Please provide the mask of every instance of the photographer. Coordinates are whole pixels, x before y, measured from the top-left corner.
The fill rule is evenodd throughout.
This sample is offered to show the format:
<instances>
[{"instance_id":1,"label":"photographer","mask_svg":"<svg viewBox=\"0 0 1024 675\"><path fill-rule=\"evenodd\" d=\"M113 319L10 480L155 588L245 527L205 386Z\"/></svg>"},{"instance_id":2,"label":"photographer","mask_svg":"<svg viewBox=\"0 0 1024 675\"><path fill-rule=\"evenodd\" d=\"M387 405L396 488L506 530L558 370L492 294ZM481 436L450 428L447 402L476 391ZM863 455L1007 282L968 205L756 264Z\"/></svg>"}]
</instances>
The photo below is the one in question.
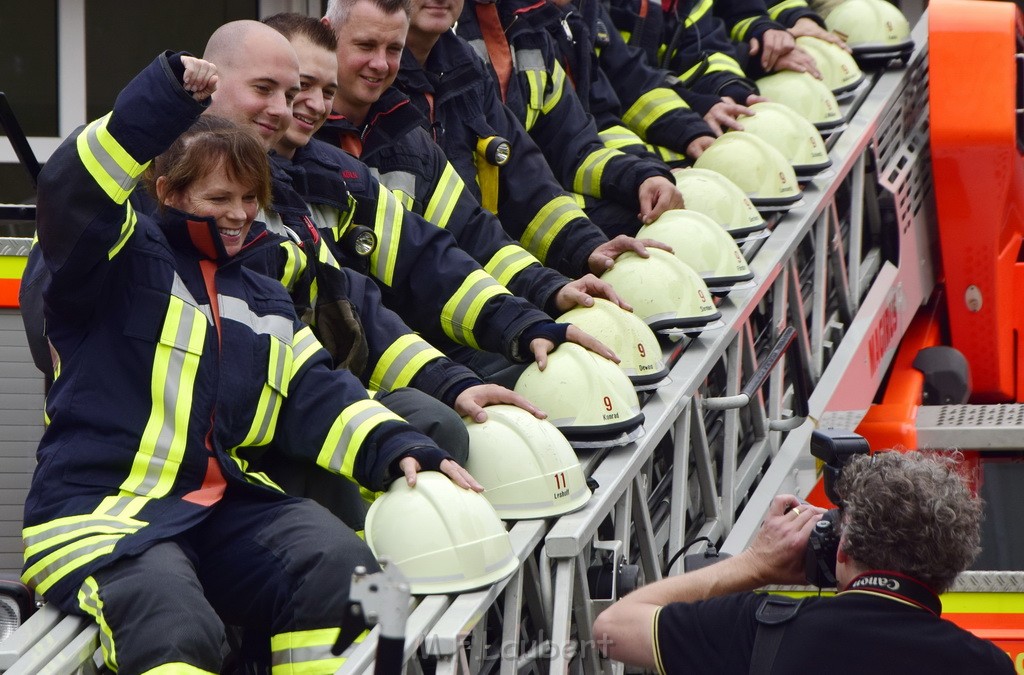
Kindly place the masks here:
<instances>
[{"instance_id":1,"label":"photographer","mask_svg":"<svg viewBox=\"0 0 1024 675\"><path fill-rule=\"evenodd\" d=\"M835 557L838 594L833 598L807 598L774 630L774 646L760 654L752 670L755 641L768 642L755 614L769 596L751 591L767 584L805 584L805 557L808 539L824 512L789 495L776 496L752 545L738 555L693 572L655 582L633 592L599 615L594 626L595 639L609 658L667 673L714 673L719 674L827 672L837 675L872 672L911 673L1015 673L1011 659L994 645L940 618L942 594L979 552L981 503L970 491L958 470L958 457L913 453L886 452L852 457L842 471L837 486L842 501L839 548Z\"/></svg>"}]
</instances>

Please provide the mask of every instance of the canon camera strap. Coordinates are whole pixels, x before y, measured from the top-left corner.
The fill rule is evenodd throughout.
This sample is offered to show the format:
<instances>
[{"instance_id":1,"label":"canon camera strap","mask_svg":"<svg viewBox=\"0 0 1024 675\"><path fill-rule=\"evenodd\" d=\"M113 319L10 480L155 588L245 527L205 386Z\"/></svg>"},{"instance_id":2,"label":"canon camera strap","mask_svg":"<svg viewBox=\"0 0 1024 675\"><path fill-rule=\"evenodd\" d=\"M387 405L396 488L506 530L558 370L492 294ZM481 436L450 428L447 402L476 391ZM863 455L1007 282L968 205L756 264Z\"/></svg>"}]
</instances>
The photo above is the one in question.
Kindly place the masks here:
<instances>
[{"instance_id":1,"label":"canon camera strap","mask_svg":"<svg viewBox=\"0 0 1024 675\"><path fill-rule=\"evenodd\" d=\"M869 571L854 578L840 595L850 593L868 594L884 596L919 608L929 612L936 616L940 616L942 607L938 595L930 588L921 582L900 573L887 571Z\"/></svg>"}]
</instances>

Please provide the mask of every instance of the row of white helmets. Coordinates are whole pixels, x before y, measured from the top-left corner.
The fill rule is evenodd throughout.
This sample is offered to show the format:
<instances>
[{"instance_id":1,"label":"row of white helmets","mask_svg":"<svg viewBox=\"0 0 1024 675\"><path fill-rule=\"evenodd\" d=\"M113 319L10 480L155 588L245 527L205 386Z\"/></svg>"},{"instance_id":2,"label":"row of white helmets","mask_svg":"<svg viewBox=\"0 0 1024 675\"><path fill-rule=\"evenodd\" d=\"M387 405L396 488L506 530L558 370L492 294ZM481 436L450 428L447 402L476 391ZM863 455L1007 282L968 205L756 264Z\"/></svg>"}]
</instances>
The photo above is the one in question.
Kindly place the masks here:
<instances>
[{"instance_id":1,"label":"row of white helmets","mask_svg":"<svg viewBox=\"0 0 1024 675\"><path fill-rule=\"evenodd\" d=\"M763 235L766 223L759 210L774 210L799 200L798 177L810 176L831 164L820 132L834 130L843 122L834 96L858 87L864 76L849 54L828 42L802 37L798 42L813 55L825 79L794 73L775 74L758 81L759 89L774 102L755 104L755 116L743 118L745 132L730 131L715 142L692 167L674 172L687 208L668 212L636 235L670 244L674 253L649 248L650 258L625 253L603 277L635 308L632 314L601 298L590 308L577 307L558 318L577 325L612 348L622 361L617 365L573 343L564 344L551 354L545 371L528 365L514 389L550 415L543 421L514 406L498 405L487 408L488 420L481 424L465 418L471 441L466 467L485 488L483 495L460 489L440 473L421 473L414 489L400 479L372 504L366 520L366 539L377 557L386 557L399 566L415 594L460 592L486 586L512 573L518 566L504 520L556 517L582 507L592 495L572 444L594 440L614 444L640 428L643 422L637 391L664 383L668 370L656 331L694 334L713 327L720 317L713 298L752 282L753 275L736 241ZM884 25L897 25L883 0L847 0L826 18L830 28L842 32L857 54L865 45L856 29L845 27L846 17L878 13ZM899 31L884 44L900 47ZM881 53L881 49L868 43L870 53Z\"/></svg>"}]
</instances>

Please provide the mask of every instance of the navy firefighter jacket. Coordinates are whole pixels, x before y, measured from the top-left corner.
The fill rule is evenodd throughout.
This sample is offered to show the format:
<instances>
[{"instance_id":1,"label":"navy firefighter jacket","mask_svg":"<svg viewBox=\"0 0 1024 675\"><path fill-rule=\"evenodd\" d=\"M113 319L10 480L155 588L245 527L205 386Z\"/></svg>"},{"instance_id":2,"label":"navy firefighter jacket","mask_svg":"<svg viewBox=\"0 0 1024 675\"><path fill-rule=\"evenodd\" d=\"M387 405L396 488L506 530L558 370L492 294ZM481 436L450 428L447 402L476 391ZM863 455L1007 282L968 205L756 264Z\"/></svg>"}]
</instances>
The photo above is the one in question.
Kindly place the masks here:
<instances>
[{"instance_id":1,"label":"navy firefighter jacket","mask_svg":"<svg viewBox=\"0 0 1024 675\"><path fill-rule=\"evenodd\" d=\"M52 279L44 293L47 332L60 360L45 407L49 422L37 452L38 463L25 506L23 579L64 611L82 613L76 597L91 573L123 556L136 554L199 523L225 494L226 488L260 490L272 499L281 493L265 477L247 471L246 448L264 446L306 457L375 491L383 488L393 461L412 451L436 446L368 395L351 373L332 370L329 356L298 318L281 283L243 267L247 252L263 245L258 235L241 254L227 258L213 221L173 212L157 219L135 212L127 199L149 162L192 124L203 108L182 88L180 55L163 54L141 72L118 96L112 113L84 127L60 145L40 175L38 219L39 242Z\"/></svg>"}]
</instances>

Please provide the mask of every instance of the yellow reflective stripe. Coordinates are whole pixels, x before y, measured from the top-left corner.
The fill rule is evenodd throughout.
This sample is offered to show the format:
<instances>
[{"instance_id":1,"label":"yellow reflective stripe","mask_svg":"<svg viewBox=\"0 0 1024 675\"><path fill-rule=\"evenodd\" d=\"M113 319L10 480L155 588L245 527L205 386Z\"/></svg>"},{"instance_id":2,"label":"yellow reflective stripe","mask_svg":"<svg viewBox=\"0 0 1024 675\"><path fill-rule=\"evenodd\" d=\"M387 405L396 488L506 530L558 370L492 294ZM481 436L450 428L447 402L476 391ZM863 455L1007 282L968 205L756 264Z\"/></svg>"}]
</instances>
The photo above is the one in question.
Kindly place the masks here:
<instances>
[{"instance_id":1,"label":"yellow reflective stripe","mask_svg":"<svg viewBox=\"0 0 1024 675\"><path fill-rule=\"evenodd\" d=\"M140 177L150 163L139 163L111 136L107 128L112 112L89 124L76 139L76 146L83 165L99 186L115 204L123 204L134 189Z\"/></svg>"},{"instance_id":2,"label":"yellow reflective stripe","mask_svg":"<svg viewBox=\"0 0 1024 675\"><path fill-rule=\"evenodd\" d=\"M212 671L208 671L186 663L179 662L175 662L161 665L142 673L141 675L217 675Z\"/></svg>"},{"instance_id":3,"label":"yellow reflective stripe","mask_svg":"<svg viewBox=\"0 0 1024 675\"><path fill-rule=\"evenodd\" d=\"M260 446L269 443L272 437L282 405L283 398L287 396L289 380L288 376L292 371L292 355L290 347L277 338L270 336L267 372L267 379L262 388L259 400L255 409L251 426L240 446Z\"/></svg>"},{"instance_id":4,"label":"yellow reflective stripe","mask_svg":"<svg viewBox=\"0 0 1024 675\"><path fill-rule=\"evenodd\" d=\"M575 173L573 185L573 191L599 198L601 197L601 180L605 169L610 161L623 155L621 151L605 147L602 147L586 156Z\"/></svg>"},{"instance_id":5,"label":"yellow reflective stripe","mask_svg":"<svg viewBox=\"0 0 1024 675\"><path fill-rule=\"evenodd\" d=\"M85 579L78 593L78 600L79 606L87 615L92 616L98 625L100 642L106 665L116 672L118 666L113 634L105 618L103 611L103 602L99 595L99 589L95 578L90 576Z\"/></svg>"},{"instance_id":6,"label":"yellow reflective stripe","mask_svg":"<svg viewBox=\"0 0 1024 675\"><path fill-rule=\"evenodd\" d=\"M623 122L643 137L651 125L667 113L674 110L689 108L676 92L667 88L657 88L646 92L636 100L624 114L622 118Z\"/></svg>"},{"instance_id":7,"label":"yellow reflective stripe","mask_svg":"<svg viewBox=\"0 0 1024 675\"><path fill-rule=\"evenodd\" d=\"M559 195L544 205L536 214L526 228L520 240L524 247L544 263L551 244L565 226L575 219L586 217L574 199L567 195Z\"/></svg>"},{"instance_id":8,"label":"yellow reflective stripe","mask_svg":"<svg viewBox=\"0 0 1024 675\"><path fill-rule=\"evenodd\" d=\"M710 54L709 61L708 73L719 72L729 72L745 78L745 73L737 62L733 58L721 53Z\"/></svg>"},{"instance_id":9,"label":"yellow reflective stripe","mask_svg":"<svg viewBox=\"0 0 1024 675\"><path fill-rule=\"evenodd\" d=\"M391 192L381 184L378 191L378 198L375 216L374 229L378 238L378 245L371 254L370 262L372 275L390 287L392 283L400 245L402 221L404 210L402 206Z\"/></svg>"},{"instance_id":10,"label":"yellow reflective stripe","mask_svg":"<svg viewBox=\"0 0 1024 675\"><path fill-rule=\"evenodd\" d=\"M134 457L131 471L120 487L123 492L154 497L166 496L172 487L185 451L194 383L198 370L207 328L207 320L200 311L176 295L172 295L154 357L151 378L151 412Z\"/></svg>"},{"instance_id":11,"label":"yellow reflective stripe","mask_svg":"<svg viewBox=\"0 0 1024 675\"><path fill-rule=\"evenodd\" d=\"M113 259L122 249L134 232L135 227L137 220L136 214L130 203L126 203L126 217L122 224L120 233L117 240L114 245L108 252L108 259Z\"/></svg>"},{"instance_id":12,"label":"yellow reflective stripe","mask_svg":"<svg viewBox=\"0 0 1024 675\"><path fill-rule=\"evenodd\" d=\"M754 22L759 18L755 16L744 19L736 23L731 32L731 40L742 42L747 40L746 33Z\"/></svg>"},{"instance_id":13,"label":"yellow reflective stripe","mask_svg":"<svg viewBox=\"0 0 1024 675\"><path fill-rule=\"evenodd\" d=\"M134 519L151 500L147 497L128 495L116 495L105 497L93 513L101 515L117 518L120 522L138 523L140 526L146 523Z\"/></svg>"},{"instance_id":14,"label":"yellow reflective stripe","mask_svg":"<svg viewBox=\"0 0 1024 675\"><path fill-rule=\"evenodd\" d=\"M769 8L769 16L774 20L778 18L783 11L796 8L804 8L808 7L807 3L803 0L784 0L770 7Z\"/></svg>"},{"instance_id":15,"label":"yellow reflective stripe","mask_svg":"<svg viewBox=\"0 0 1024 675\"><path fill-rule=\"evenodd\" d=\"M700 18L710 10L713 4L713 0L702 0L700 4L689 13L685 21L685 27L693 26Z\"/></svg>"},{"instance_id":16,"label":"yellow reflective stripe","mask_svg":"<svg viewBox=\"0 0 1024 675\"><path fill-rule=\"evenodd\" d=\"M465 185L461 178L450 163L446 161L444 169L427 203L424 213L424 218L430 222L442 228L446 228L452 213L464 189Z\"/></svg>"},{"instance_id":17,"label":"yellow reflective stripe","mask_svg":"<svg viewBox=\"0 0 1024 675\"><path fill-rule=\"evenodd\" d=\"M566 80L565 71L559 63L555 62L551 75L550 94L545 98L541 109L544 114L550 113L557 105L560 101L566 86Z\"/></svg>"},{"instance_id":18,"label":"yellow reflective stripe","mask_svg":"<svg viewBox=\"0 0 1024 675\"><path fill-rule=\"evenodd\" d=\"M22 576L23 582L34 587L38 593L44 593L68 574L96 559L112 552L115 546L127 532L122 534L97 535L76 540L65 546L54 550L26 569Z\"/></svg>"},{"instance_id":19,"label":"yellow reflective stripe","mask_svg":"<svg viewBox=\"0 0 1024 675\"><path fill-rule=\"evenodd\" d=\"M442 328L447 335L458 343L475 348L480 348L473 333L477 319L484 306L490 299L503 294L511 293L482 269L477 269L466 276L459 288L444 305L440 319Z\"/></svg>"},{"instance_id":20,"label":"yellow reflective stripe","mask_svg":"<svg viewBox=\"0 0 1024 675\"><path fill-rule=\"evenodd\" d=\"M635 132L620 125L615 125L599 132L599 136L606 147L617 149L638 145L643 145L643 141Z\"/></svg>"},{"instance_id":21,"label":"yellow reflective stripe","mask_svg":"<svg viewBox=\"0 0 1024 675\"><path fill-rule=\"evenodd\" d=\"M304 325L300 330L296 331L292 343L292 365L290 374L288 380L290 381L300 371L304 364L318 352L322 347L310 328Z\"/></svg>"},{"instance_id":22,"label":"yellow reflective stripe","mask_svg":"<svg viewBox=\"0 0 1024 675\"><path fill-rule=\"evenodd\" d=\"M391 192L399 203L407 210L413 210L415 203L414 197L406 192L396 189L392 189Z\"/></svg>"},{"instance_id":23,"label":"yellow reflective stripe","mask_svg":"<svg viewBox=\"0 0 1024 675\"><path fill-rule=\"evenodd\" d=\"M379 403L370 399L364 399L355 402L346 407L335 420L318 455L317 464L348 477L352 477L355 460L367 436L380 424L390 421L403 421L400 417Z\"/></svg>"},{"instance_id":24,"label":"yellow reflective stripe","mask_svg":"<svg viewBox=\"0 0 1024 675\"><path fill-rule=\"evenodd\" d=\"M384 391L392 391L401 387L407 386L424 365L433 360L444 356L442 353L417 335L409 334L399 337L385 350L375 367L369 381L371 388Z\"/></svg>"},{"instance_id":25,"label":"yellow reflective stripe","mask_svg":"<svg viewBox=\"0 0 1024 675\"><path fill-rule=\"evenodd\" d=\"M509 244L498 250L485 265L485 271L502 285L506 286L523 270L534 264L541 264L534 256L517 244Z\"/></svg>"},{"instance_id":26,"label":"yellow reflective stripe","mask_svg":"<svg viewBox=\"0 0 1024 675\"><path fill-rule=\"evenodd\" d=\"M300 246L296 242L290 241L284 241L279 244L285 254L285 261L280 280L284 287L290 292L294 289L295 284L299 279L305 268L305 257Z\"/></svg>"},{"instance_id":27,"label":"yellow reflective stripe","mask_svg":"<svg viewBox=\"0 0 1024 675\"><path fill-rule=\"evenodd\" d=\"M129 517L119 517L98 513L62 517L23 529L23 544L25 548L24 555L26 559L33 557L46 550L77 539L85 535L111 535L120 536L131 534L147 524Z\"/></svg>"},{"instance_id":28,"label":"yellow reflective stripe","mask_svg":"<svg viewBox=\"0 0 1024 675\"><path fill-rule=\"evenodd\" d=\"M547 75L546 71L529 70L525 72L529 89L529 95L530 103L525 108L526 119L522 121L526 131L530 132L539 118L543 104L543 93L547 79Z\"/></svg>"},{"instance_id":29,"label":"yellow reflective stripe","mask_svg":"<svg viewBox=\"0 0 1024 675\"><path fill-rule=\"evenodd\" d=\"M271 637L271 662L273 675L316 675L335 672L346 660L346 656L334 656L330 651L340 632L340 628L329 628L279 634ZM355 639L354 644L362 643L370 631L365 631Z\"/></svg>"},{"instance_id":30,"label":"yellow reflective stripe","mask_svg":"<svg viewBox=\"0 0 1024 675\"><path fill-rule=\"evenodd\" d=\"M651 144L646 144L645 147L650 151L660 156L662 160L667 162L674 161L680 161L686 159L686 155L662 146L658 146Z\"/></svg>"}]
</instances>

